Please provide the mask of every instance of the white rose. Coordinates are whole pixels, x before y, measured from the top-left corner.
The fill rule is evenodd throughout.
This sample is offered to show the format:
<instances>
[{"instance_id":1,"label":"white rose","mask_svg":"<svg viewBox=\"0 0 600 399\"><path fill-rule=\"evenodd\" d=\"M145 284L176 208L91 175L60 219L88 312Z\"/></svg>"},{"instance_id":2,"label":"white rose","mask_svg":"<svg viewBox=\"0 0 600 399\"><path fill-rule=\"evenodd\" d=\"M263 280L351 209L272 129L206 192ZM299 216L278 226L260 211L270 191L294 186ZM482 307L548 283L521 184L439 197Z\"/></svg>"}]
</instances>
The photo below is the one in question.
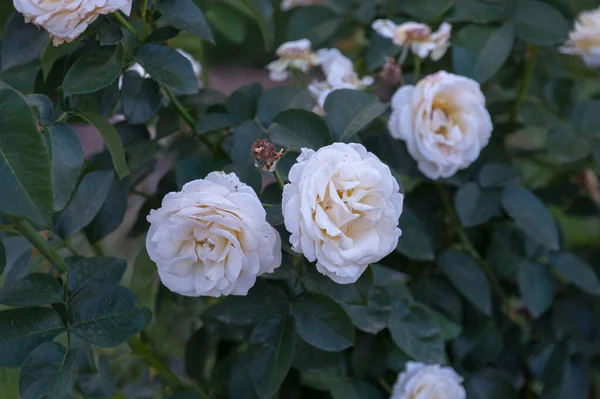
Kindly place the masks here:
<instances>
[{"instance_id":1,"label":"white rose","mask_svg":"<svg viewBox=\"0 0 600 399\"><path fill-rule=\"evenodd\" d=\"M398 25L389 20L380 19L373 22L372 27L378 34L384 37L392 39L393 43L399 46L406 48L410 47L413 53L422 59L430 56L433 61L441 59L446 52L450 44L449 40L452 28L450 24L446 22L442 23L437 31L432 33L431 28L425 24L413 22L408 22Z\"/></svg>"},{"instance_id":2,"label":"white rose","mask_svg":"<svg viewBox=\"0 0 600 399\"><path fill-rule=\"evenodd\" d=\"M600 8L594 10L582 12L578 17L573 31L570 32L569 39L560 50L562 53L580 56L589 67L600 67Z\"/></svg>"},{"instance_id":3,"label":"white rose","mask_svg":"<svg viewBox=\"0 0 600 399\"><path fill-rule=\"evenodd\" d=\"M399 374L390 399L466 399L466 392L462 385L463 378L450 367L442 367L438 365L427 365L422 363L410 361L406 363L406 371Z\"/></svg>"},{"instance_id":4,"label":"white rose","mask_svg":"<svg viewBox=\"0 0 600 399\"><path fill-rule=\"evenodd\" d=\"M245 295L254 284L257 276L274 271L281 263L281 242L278 232L266 222L266 215L259 199L253 189L241 182L235 174L226 174L222 172L212 172L205 178L187 183L180 192L172 192L165 196L159 209L151 211L147 219L151 225L146 240L146 245L150 258L157 264L160 279L167 288L182 295L195 296Z\"/></svg>"},{"instance_id":5,"label":"white rose","mask_svg":"<svg viewBox=\"0 0 600 399\"><path fill-rule=\"evenodd\" d=\"M391 99L392 113L388 122L388 127L392 137L406 141L408 151L417 162L422 173L431 179L436 179L450 177L459 170L467 167L478 158L481 149L487 145L493 128L490 116L485 106L485 98L477 82L468 78L441 71L423 78L416 86L407 85L400 88Z\"/></svg>"},{"instance_id":6,"label":"white rose","mask_svg":"<svg viewBox=\"0 0 600 399\"><path fill-rule=\"evenodd\" d=\"M131 12L132 0L51 0L47 1L41 0L12 0L16 10L24 15L26 22L32 22L45 28L53 37L54 45L58 45L64 42L70 42L76 38L101 14L108 14L119 10L128 16Z\"/></svg>"},{"instance_id":7,"label":"white rose","mask_svg":"<svg viewBox=\"0 0 600 399\"><path fill-rule=\"evenodd\" d=\"M311 67L317 65L317 60L315 55L311 50L311 42L307 39L300 40L283 43L275 52L280 58L268 64L267 68L270 72L269 78L274 81L282 81L287 79L291 75L290 70L297 70L305 73L309 71Z\"/></svg>"},{"instance_id":8,"label":"white rose","mask_svg":"<svg viewBox=\"0 0 600 399\"><path fill-rule=\"evenodd\" d=\"M290 242L294 251L301 253L310 261L317 261L317 270L339 284L354 283L371 263L377 262L395 249L401 232L397 226L403 204L403 196L399 191L399 187L389 168L360 144L335 143L315 151L304 149L289 173L289 183L284 186L282 205L286 229L291 233Z\"/></svg>"}]
</instances>

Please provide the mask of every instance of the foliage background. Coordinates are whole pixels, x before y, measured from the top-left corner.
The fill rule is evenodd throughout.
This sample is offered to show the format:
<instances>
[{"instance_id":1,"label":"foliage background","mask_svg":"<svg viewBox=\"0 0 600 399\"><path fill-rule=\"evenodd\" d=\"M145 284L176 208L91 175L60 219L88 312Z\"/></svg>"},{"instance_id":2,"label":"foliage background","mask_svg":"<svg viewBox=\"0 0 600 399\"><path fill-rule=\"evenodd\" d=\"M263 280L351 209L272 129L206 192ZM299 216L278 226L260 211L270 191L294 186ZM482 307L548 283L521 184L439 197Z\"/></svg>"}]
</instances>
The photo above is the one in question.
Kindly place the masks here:
<instances>
[{"instance_id":1,"label":"foliage background","mask_svg":"<svg viewBox=\"0 0 600 399\"><path fill-rule=\"evenodd\" d=\"M464 376L468 398L600 398L598 281L597 276L600 235L598 168L600 161L600 88L597 71L586 68L578 58L558 54L557 46L564 42L578 12L599 6L596 1L532 0L391 1L323 0L323 4L282 13L266 0L196 1L208 23L193 23L202 29L183 29L180 0L170 21L157 21L156 43L193 52L207 72L237 65L260 68L273 59L273 50L280 42L308 37L315 48L338 47L352 58L360 74L376 74L386 55L396 55L399 49L369 29L375 17L453 23L452 48L440 62L423 64L421 75L445 69L480 81L495 126L491 141L475 164L449 179L434 183L421 176L402 143L388 137L385 118L365 111L388 101L394 89L379 80L372 91L380 97L345 90L330 97L324 122L308 113L314 102L302 88L291 85L265 90L251 83L228 96L206 87L198 91L173 73L156 82L124 78L145 94L132 98L133 91L119 91L114 79L133 59L144 60L141 44L110 17L101 17L76 44L51 47L45 34L19 21L9 1L0 5L0 25L3 29L0 80L22 93L0 85L0 150L25 155L28 162L16 163L40 187L32 190L33 207L26 207L14 191L3 188L0 197L0 284L0 397L63 397L70 382L77 397L160 398L230 397L235 398L383 398L408 359L449 364ZM330 130L339 140L347 126L331 122L352 106L362 115L359 131L347 139L363 143L393 169L405 192L406 207L399 222L403 231L397 251L375 265L354 285L339 286L317 273L309 263L290 251L280 216L280 188L273 183L260 192L271 222L283 234L285 263L273 276L264 276L245 298L183 298L161 287L143 246L148 210L159 206L162 196L213 170L232 170L259 191L263 181L248 152L254 139L268 136L289 151L277 166L284 179L301 145L316 148L328 144ZM69 124L92 123L109 148L83 159L79 140ZM112 258L119 250L110 234L122 224L126 213L135 217L126 229L135 255L127 262ZM178 72L182 67L163 53L147 61L147 71L165 65ZM140 33L142 1L135 1L131 25ZM186 113L164 98L165 86L174 91ZM127 119L111 128L105 118L123 111ZM18 173L1 164L0 182ZM403 68L406 82L413 82L411 59ZM26 355L36 347L39 355L22 364ZM76 253L90 258L66 258Z\"/></svg>"}]
</instances>

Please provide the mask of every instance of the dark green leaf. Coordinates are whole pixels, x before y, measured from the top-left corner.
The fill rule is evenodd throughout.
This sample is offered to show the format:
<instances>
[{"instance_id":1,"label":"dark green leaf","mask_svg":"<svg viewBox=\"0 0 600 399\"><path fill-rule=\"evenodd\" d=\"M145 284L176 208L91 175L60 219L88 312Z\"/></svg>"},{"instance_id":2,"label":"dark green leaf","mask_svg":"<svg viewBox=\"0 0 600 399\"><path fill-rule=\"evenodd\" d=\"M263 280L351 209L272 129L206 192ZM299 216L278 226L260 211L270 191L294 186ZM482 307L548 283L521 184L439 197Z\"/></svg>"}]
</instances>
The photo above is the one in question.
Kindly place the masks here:
<instances>
[{"instance_id":1,"label":"dark green leaf","mask_svg":"<svg viewBox=\"0 0 600 399\"><path fill-rule=\"evenodd\" d=\"M596 138L600 138L600 122L598 116L600 112L600 100L589 100L578 104L574 109L571 116L571 119L577 131L583 133L588 136Z\"/></svg>"},{"instance_id":2,"label":"dark green leaf","mask_svg":"<svg viewBox=\"0 0 600 399\"><path fill-rule=\"evenodd\" d=\"M380 102L377 97L356 90L344 89L334 91L328 95L324 105L324 109L335 140L338 141L347 141L362 129L387 110L388 105Z\"/></svg>"},{"instance_id":3,"label":"dark green leaf","mask_svg":"<svg viewBox=\"0 0 600 399\"><path fill-rule=\"evenodd\" d=\"M30 63L35 60L39 59L47 46L49 41L49 36L46 31L30 23L25 23L23 16L19 13L15 12L10 17L4 27L1 55L0 59L1 61L0 70L5 70L25 65Z\"/></svg>"},{"instance_id":4,"label":"dark green leaf","mask_svg":"<svg viewBox=\"0 0 600 399\"><path fill-rule=\"evenodd\" d=\"M393 57L399 52L399 47L394 44L391 39L382 37L376 31L372 31L369 39L370 43L366 55L366 64L368 71L373 71L377 70L383 66L387 57Z\"/></svg>"},{"instance_id":5,"label":"dark green leaf","mask_svg":"<svg viewBox=\"0 0 600 399\"><path fill-rule=\"evenodd\" d=\"M351 346L354 340L354 328L350 319L341 307L334 301L322 295L310 294L303 294L295 301L292 311L294 317L296 321L297 332L304 341L319 349L332 352L341 351Z\"/></svg>"},{"instance_id":6,"label":"dark green leaf","mask_svg":"<svg viewBox=\"0 0 600 399\"><path fill-rule=\"evenodd\" d=\"M457 35L453 38L452 53L453 67L456 73L466 76L482 83L494 76L500 69L507 59L513 47L514 39L514 29L513 24L509 22L499 27L472 25L468 25L460 30Z\"/></svg>"},{"instance_id":7,"label":"dark green leaf","mask_svg":"<svg viewBox=\"0 0 600 399\"><path fill-rule=\"evenodd\" d=\"M271 398L278 390L286 376L292 364L296 339L296 333L294 319L290 316L284 317L276 316L264 320L254 328L250 342L252 343L247 353L249 374L259 398Z\"/></svg>"},{"instance_id":8,"label":"dark green leaf","mask_svg":"<svg viewBox=\"0 0 600 399\"><path fill-rule=\"evenodd\" d=\"M409 207L405 206L399 220L399 226L402 231L402 235L400 236L396 250L411 259L416 260L433 260L435 257L435 249L432 240L432 234L428 231L427 227Z\"/></svg>"},{"instance_id":9,"label":"dark green leaf","mask_svg":"<svg viewBox=\"0 0 600 399\"><path fill-rule=\"evenodd\" d=\"M550 255L549 263L559 275L575 285L583 291L591 295L600 295L600 283L594 269L588 264L580 258L571 253L565 252L556 252Z\"/></svg>"},{"instance_id":10,"label":"dark green leaf","mask_svg":"<svg viewBox=\"0 0 600 399\"><path fill-rule=\"evenodd\" d=\"M0 238L0 274L1 276L6 266L7 262L6 250L2 240Z\"/></svg>"},{"instance_id":11,"label":"dark green leaf","mask_svg":"<svg viewBox=\"0 0 600 399\"><path fill-rule=\"evenodd\" d=\"M559 240L558 231L554 220L552 216L544 205L533 193L522 187L516 186L509 186L504 188L501 199L502 206L508 214L523 231L533 240L551 249L559 249Z\"/></svg>"},{"instance_id":12,"label":"dark green leaf","mask_svg":"<svg viewBox=\"0 0 600 399\"><path fill-rule=\"evenodd\" d=\"M532 315L536 318L542 315L552 304L554 298L555 282L554 278L546 267L536 262L525 259L520 262L518 269L518 279L520 291L526 304Z\"/></svg>"},{"instance_id":13,"label":"dark green leaf","mask_svg":"<svg viewBox=\"0 0 600 399\"><path fill-rule=\"evenodd\" d=\"M96 129L103 139L105 144L111 155L114 167L119 178L122 179L130 174L126 161L122 143L119 135L117 131L110 122L103 117L97 114L89 112L85 112L78 115L92 125Z\"/></svg>"},{"instance_id":14,"label":"dark green leaf","mask_svg":"<svg viewBox=\"0 0 600 399\"><path fill-rule=\"evenodd\" d=\"M249 361L247 354L242 354L233 365L229 374L228 387L229 398L259 399L261 399L257 394L252 380L250 376Z\"/></svg>"},{"instance_id":15,"label":"dark green leaf","mask_svg":"<svg viewBox=\"0 0 600 399\"><path fill-rule=\"evenodd\" d=\"M235 125L240 122L240 118L236 116L231 115L227 113L211 113L205 115L200 119L196 125L196 132L199 134L203 134L211 132L225 129Z\"/></svg>"},{"instance_id":16,"label":"dark green leaf","mask_svg":"<svg viewBox=\"0 0 600 399\"><path fill-rule=\"evenodd\" d=\"M388 349L381 339L373 335L363 335L358 338L355 346L352 352L352 366L354 373L358 379L362 379L371 375L374 378L381 378L385 372Z\"/></svg>"},{"instance_id":17,"label":"dark green leaf","mask_svg":"<svg viewBox=\"0 0 600 399\"><path fill-rule=\"evenodd\" d=\"M161 13L161 17L157 23L161 26L173 26L179 29L190 33L210 42L214 42L211 30L207 23L203 13L192 0L166 0L159 2L156 6L157 10Z\"/></svg>"},{"instance_id":18,"label":"dark green leaf","mask_svg":"<svg viewBox=\"0 0 600 399\"><path fill-rule=\"evenodd\" d=\"M67 286L70 296L74 296L85 290L89 290L97 288L114 286L120 282L125 272L126 266L125 260L116 258L102 257L87 258L78 256L74 256L67 259L69 267Z\"/></svg>"},{"instance_id":19,"label":"dark green leaf","mask_svg":"<svg viewBox=\"0 0 600 399\"><path fill-rule=\"evenodd\" d=\"M424 2L417 0L406 0L395 4L397 10L423 20L427 20L441 15L453 5L454 1L450 0L432 0Z\"/></svg>"},{"instance_id":20,"label":"dark green leaf","mask_svg":"<svg viewBox=\"0 0 600 399\"><path fill-rule=\"evenodd\" d=\"M115 378L114 378L110 369L109 361L105 355L100 355L98 358L98 368L97 373L80 373L76 382L77 387L86 397L95 398L110 398L115 393L116 387Z\"/></svg>"},{"instance_id":21,"label":"dark green leaf","mask_svg":"<svg viewBox=\"0 0 600 399\"><path fill-rule=\"evenodd\" d=\"M146 40L147 43L162 43L174 38L181 32L177 29L172 27L164 27L156 30L150 34Z\"/></svg>"},{"instance_id":22,"label":"dark green leaf","mask_svg":"<svg viewBox=\"0 0 600 399\"><path fill-rule=\"evenodd\" d=\"M122 33L120 25L108 21L100 25L98 31L100 38L100 42L101 46L109 46L118 44L123 38L123 33Z\"/></svg>"},{"instance_id":23,"label":"dark green leaf","mask_svg":"<svg viewBox=\"0 0 600 399\"><path fill-rule=\"evenodd\" d=\"M28 354L35 348L42 343L49 341L65 330L60 315L50 308L42 307L32 307L30 308L16 309L0 311L0 354L0 366L5 367L20 367Z\"/></svg>"},{"instance_id":24,"label":"dark green leaf","mask_svg":"<svg viewBox=\"0 0 600 399\"><path fill-rule=\"evenodd\" d=\"M474 183L468 183L457 191L454 201L454 205L462 225L466 227L473 227L484 223L493 217L500 215L500 199L497 191L483 191Z\"/></svg>"},{"instance_id":25,"label":"dark green leaf","mask_svg":"<svg viewBox=\"0 0 600 399\"><path fill-rule=\"evenodd\" d=\"M509 18L512 11L512 2L491 2L484 0L463 0L458 2L457 2L451 14L446 20L449 22L470 22L483 24L505 20Z\"/></svg>"},{"instance_id":26,"label":"dark green leaf","mask_svg":"<svg viewBox=\"0 0 600 399\"><path fill-rule=\"evenodd\" d=\"M54 204L54 211L57 212L63 209L69 201L76 187L81 172L83 168L83 150L81 144L77 135L70 125L58 122L45 127L44 134L52 159L52 177Z\"/></svg>"},{"instance_id":27,"label":"dark green leaf","mask_svg":"<svg viewBox=\"0 0 600 399\"><path fill-rule=\"evenodd\" d=\"M124 63L124 53L121 45L102 47L89 51L75 61L75 62L68 71L63 82L63 89L68 94L76 94L89 93L97 91L108 86L120 76Z\"/></svg>"},{"instance_id":28,"label":"dark green leaf","mask_svg":"<svg viewBox=\"0 0 600 399\"><path fill-rule=\"evenodd\" d=\"M16 91L0 81L0 125L2 129L0 136L0 179L2 186L0 193L0 211L17 216L23 216L40 225L48 225L51 219L53 205L50 157L42 135L38 132L34 115L24 98Z\"/></svg>"},{"instance_id":29,"label":"dark green leaf","mask_svg":"<svg viewBox=\"0 0 600 399\"><path fill-rule=\"evenodd\" d=\"M593 149L593 142L591 137L583 134L574 132L571 127L564 125L559 125L552 129L547 136L546 145L548 152L554 161L562 164L574 162L584 159L590 155Z\"/></svg>"},{"instance_id":30,"label":"dark green leaf","mask_svg":"<svg viewBox=\"0 0 600 399\"><path fill-rule=\"evenodd\" d=\"M279 113L269 128L269 135L272 141L280 145L285 148L293 150L299 150L306 148L317 150L322 147L332 143L331 134L326 124L321 117L312 112L298 109L291 109Z\"/></svg>"},{"instance_id":31,"label":"dark green leaf","mask_svg":"<svg viewBox=\"0 0 600 399\"><path fill-rule=\"evenodd\" d=\"M297 335L296 344L293 361L293 367L298 370L304 371L305 370L313 370L326 368L338 363L342 358L345 352L332 352L322 351L308 344L299 337Z\"/></svg>"},{"instance_id":32,"label":"dark green leaf","mask_svg":"<svg viewBox=\"0 0 600 399\"><path fill-rule=\"evenodd\" d=\"M146 44L138 48L135 54L135 59L153 79L181 94L195 94L199 92L198 82L190 61L176 51L166 46L157 44Z\"/></svg>"},{"instance_id":33,"label":"dark green leaf","mask_svg":"<svg viewBox=\"0 0 600 399\"><path fill-rule=\"evenodd\" d=\"M441 336L441 332L438 325L431 312L423 305L417 303L409 304L402 301L393 301L392 307L389 328L393 340L399 348L415 360L427 363L444 363L445 357L444 343Z\"/></svg>"},{"instance_id":34,"label":"dark green leaf","mask_svg":"<svg viewBox=\"0 0 600 399\"><path fill-rule=\"evenodd\" d=\"M541 1L533 0L519 1L515 14L512 19L515 25L517 37L529 43L546 46L564 42L568 35L568 22L560 12L550 5Z\"/></svg>"},{"instance_id":35,"label":"dark green leaf","mask_svg":"<svg viewBox=\"0 0 600 399\"><path fill-rule=\"evenodd\" d=\"M274 11L270 0L226 0L227 3L253 19L258 23L263 38L265 49L270 50L274 44L275 36L274 38L275 30L273 16Z\"/></svg>"},{"instance_id":36,"label":"dark green leaf","mask_svg":"<svg viewBox=\"0 0 600 399\"><path fill-rule=\"evenodd\" d=\"M191 181L199 179L203 179L212 171L221 169L224 166L222 162L207 158L195 158L186 158L179 161L176 166L176 180L177 186L180 190L183 186L183 185Z\"/></svg>"},{"instance_id":37,"label":"dark green leaf","mask_svg":"<svg viewBox=\"0 0 600 399\"><path fill-rule=\"evenodd\" d=\"M245 119L253 119L257 111L257 106L262 90L260 83L254 83L242 87L233 92L229 98L227 104L227 110L229 114Z\"/></svg>"},{"instance_id":38,"label":"dark green leaf","mask_svg":"<svg viewBox=\"0 0 600 399\"><path fill-rule=\"evenodd\" d=\"M500 187L517 182L519 178L518 172L513 168L507 164L491 162L484 165L481 169L478 176L478 181L482 188Z\"/></svg>"},{"instance_id":39,"label":"dark green leaf","mask_svg":"<svg viewBox=\"0 0 600 399\"><path fill-rule=\"evenodd\" d=\"M491 243L487 253L488 258L496 273L503 276L509 276L517 271L517 266L525 255L523 241L524 236L520 231L513 227L508 225L499 225L494 227Z\"/></svg>"},{"instance_id":40,"label":"dark green leaf","mask_svg":"<svg viewBox=\"0 0 600 399\"><path fill-rule=\"evenodd\" d=\"M262 185L261 176L259 168L255 166L255 162L250 150L253 143L259 139L264 138L261 129L252 121L246 121L237 127L233 133L233 145L230 150L230 156L233 162L233 167L240 180L254 188L259 193Z\"/></svg>"},{"instance_id":41,"label":"dark green leaf","mask_svg":"<svg viewBox=\"0 0 600 399\"><path fill-rule=\"evenodd\" d=\"M287 297L283 291L274 285L258 281L245 297L233 296L227 296L220 302L207 309L203 316L214 318L225 323L242 325L255 324L272 315L279 315L283 314L289 305Z\"/></svg>"},{"instance_id":42,"label":"dark green leaf","mask_svg":"<svg viewBox=\"0 0 600 399\"><path fill-rule=\"evenodd\" d=\"M216 337L208 332L206 328L203 327L198 330L190 337L185 346L185 369L188 376L196 381L201 382L209 366L208 362L213 352L213 347L216 343Z\"/></svg>"},{"instance_id":43,"label":"dark green leaf","mask_svg":"<svg viewBox=\"0 0 600 399\"><path fill-rule=\"evenodd\" d=\"M85 175L76 190L71 200L61 213L55 216L54 225L54 229L61 237L65 238L77 232L89 224L100 210L112 186L114 175L113 171L96 171Z\"/></svg>"},{"instance_id":44,"label":"dark green leaf","mask_svg":"<svg viewBox=\"0 0 600 399\"><path fill-rule=\"evenodd\" d=\"M343 22L343 18L328 8L319 6L313 7L302 7L297 9L290 18L287 30L287 39L292 40L309 39L314 47L320 46L333 36L335 32L339 29ZM310 29L305 28L310 25Z\"/></svg>"},{"instance_id":45,"label":"dark green leaf","mask_svg":"<svg viewBox=\"0 0 600 399\"><path fill-rule=\"evenodd\" d=\"M157 294L160 284L156 264L150 259L145 247L143 245L135 259L132 275L129 285L129 287L134 293L138 299L138 303L142 306L144 306L154 310L157 299Z\"/></svg>"},{"instance_id":46,"label":"dark green leaf","mask_svg":"<svg viewBox=\"0 0 600 399\"><path fill-rule=\"evenodd\" d=\"M489 368L481 370L469 377L465 383L468 399L499 399L516 398L518 395L513 386L509 377L503 373L497 370Z\"/></svg>"},{"instance_id":47,"label":"dark green leaf","mask_svg":"<svg viewBox=\"0 0 600 399\"><path fill-rule=\"evenodd\" d=\"M487 279L484 273L474 260L466 253L454 250L445 250L439 257L437 262L439 267L443 270L447 277L463 296L470 301L472 305L487 315L491 315L492 311L492 299L491 290Z\"/></svg>"},{"instance_id":48,"label":"dark green leaf","mask_svg":"<svg viewBox=\"0 0 600 399\"><path fill-rule=\"evenodd\" d=\"M22 399L63 399L67 397L67 393L70 389L72 374L71 370L77 357L77 350L68 350L58 343L49 342L39 346L27 356L23 364L20 375L19 386Z\"/></svg>"},{"instance_id":49,"label":"dark green leaf","mask_svg":"<svg viewBox=\"0 0 600 399\"><path fill-rule=\"evenodd\" d=\"M131 185L131 180L127 178L119 182L115 181L105 201L97 214L89 225L85 227L85 235L92 244L101 240L118 228L121 224L125 216L127 210L129 189Z\"/></svg>"},{"instance_id":50,"label":"dark green leaf","mask_svg":"<svg viewBox=\"0 0 600 399\"><path fill-rule=\"evenodd\" d=\"M279 86L265 91L260 97L258 104L257 114L261 123L265 126L269 126L280 112L290 109L301 109L310 111L314 107L315 102L307 91L290 86Z\"/></svg>"},{"instance_id":51,"label":"dark green leaf","mask_svg":"<svg viewBox=\"0 0 600 399\"><path fill-rule=\"evenodd\" d=\"M409 280L409 276L392 268L385 266L377 264L372 264L371 269L373 272L373 285L376 287L386 287L384 286L403 284Z\"/></svg>"},{"instance_id":52,"label":"dark green leaf","mask_svg":"<svg viewBox=\"0 0 600 399\"><path fill-rule=\"evenodd\" d=\"M31 107L35 107L38 111L39 115L39 119L43 124L47 124L51 122L53 118L54 106L51 100L46 96L42 94L32 94L25 96L25 100Z\"/></svg>"},{"instance_id":53,"label":"dark green leaf","mask_svg":"<svg viewBox=\"0 0 600 399\"><path fill-rule=\"evenodd\" d=\"M342 306L351 319L354 325L361 330L372 334L376 334L387 327L390 316L391 309L390 298L386 291L380 287L374 287L369 293L367 305L358 305L342 303Z\"/></svg>"},{"instance_id":54,"label":"dark green leaf","mask_svg":"<svg viewBox=\"0 0 600 399\"><path fill-rule=\"evenodd\" d=\"M284 220L282 212L282 208L281 204L277 204L270 207L266 208L266 217L267 223L268 223L272 226L279 226L284 224Z\"/></svg>"},{"instance_id":55,"label":"dark green leaf","mask_svg":"<svg viewBox=\"0 0 600 399\"><path fill-rule=\"evenodd\" d=\"M344 302L352 304L367 304L367 297L363 298L358 289L359 282L352 284L338 284L326 276L317 271L317 269L312 265L308 265L306 272L301 279L305 286L307 291L313 292L327 296L332 299L339 302Z\"/></svg>"},{"instance_id":56,"label":"dark green leaf","mask_svg":"<svg viewBox=\"0 0 600 399\"><path fill-rule=\"evenodd\" d=\"M49 274L33 273L23 278L4 285L0 290L0 304L14 307L35 306L39 306L62 302L64 294L61 284Z\"/></svg>"},{"instance_id":57,"label":"dark green leaf","mask_svg":"<svg viewBox=\"0 0 600 399\"><path fill-rule=\"evenodd\" d=\"M241 44L246 36L247 28L246 20L226 6L218 3L213 5L206 13L206 17L212 26L215 28L229 40L234 43Z\"/></svg>"},{"instance_id":58,"label":"dark green leaf","mask_svg":"<svg viewBox=\"0 0 600 399\"><path fill-rule=\"evenodd\" d=\"M156 114L160 108L162 99L159 90L159 85L153 80L144 78L134 71L127 71L123 78L123 85L121 89L123 113L130 124L141 124L146 122Z\"/></svg>"},{"instance_id":59,"label":"dark green leaf","mask_svg":"<svg viewBox=\"0 0 600 399\"><path fill-rule=\"evenodd\" d=\"M107 348L117 346L126 341L145 328L149 322L151 315L149 309L137 307L135 295L129 290L121 286L114 287L103 287L99 290L86 290L80 293L68 306L68 315L71 332L79 337L100 347Z\"/></svg>"}]
</instances>

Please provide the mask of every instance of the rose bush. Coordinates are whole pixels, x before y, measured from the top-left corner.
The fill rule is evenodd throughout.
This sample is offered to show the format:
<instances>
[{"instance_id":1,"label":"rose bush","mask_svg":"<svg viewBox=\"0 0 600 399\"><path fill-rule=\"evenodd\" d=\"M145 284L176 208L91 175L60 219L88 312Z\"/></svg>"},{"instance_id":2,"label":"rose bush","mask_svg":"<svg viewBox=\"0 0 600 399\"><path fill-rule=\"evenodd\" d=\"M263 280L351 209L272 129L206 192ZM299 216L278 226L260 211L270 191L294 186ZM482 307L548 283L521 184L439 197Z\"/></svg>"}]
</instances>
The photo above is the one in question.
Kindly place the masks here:
<instances>
[{"instance_id":1,"label":"rose bush","mask_svg":"<svg viewBox=\"0 0 600 399\"><path fill-rule=\"evenodd\" d=\"M402 0L12 0L0 5L0 399L126 398L141 399L314 399L586 399L598 397L600 348L598 307L600 222L600 88L598 81L599 1L521 0Z\"/></svg>"}]
</instances>

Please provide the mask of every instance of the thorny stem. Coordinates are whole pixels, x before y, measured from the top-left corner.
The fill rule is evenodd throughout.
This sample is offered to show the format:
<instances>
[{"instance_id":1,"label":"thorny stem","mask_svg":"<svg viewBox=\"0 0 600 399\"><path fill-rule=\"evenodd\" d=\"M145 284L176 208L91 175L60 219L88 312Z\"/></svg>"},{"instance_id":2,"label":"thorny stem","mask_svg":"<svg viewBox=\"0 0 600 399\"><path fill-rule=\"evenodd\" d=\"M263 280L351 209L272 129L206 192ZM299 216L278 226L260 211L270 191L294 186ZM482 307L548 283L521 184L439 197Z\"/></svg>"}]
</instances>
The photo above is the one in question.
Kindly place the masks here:
<instances>
[{"instance_id":1,"label":"thorny stem","mask_svg":"<svg viewBox=\"0 0 600 399\"><path fill-rule=\"evenodd\" d=\"M16 230L34 246L44 258L45 258L59 271L64 273L68 271L68 266L58 254L48 246L47 242L31 224L26 218L16 217L13 220Z\"/></svg>"},{"instance_id":2,"label":"thorny stem","mask_svg":"<svg viewBox=\"0 0 600 399\"><path fill-rule=\"evenodd\" d=\"M523 103L526 99L529 87L535 64L536 58L538 51L538 47L531 45L527 47L526 54L526 58L524 75L518 98L517 99L514 107L511 112L509 121L513 123L517 121L518 114Z\"/></svg>"},{"instance_id":3,"label":"thorny stem","mask_svg":"<svg viewBox=\"0 0 600 399\"><path fill-rule=\"evenodd\" d=\"M141 42L145 41L144 40L138 33L129 23L120 13L121 12L117 11L111 14L120 25L134 34L137 39Z\"/></svg>"},{"instance_id":4,"label":"thorny stem","mask_svg":"<svg viewBox=\"0 0 600 399\"><path fill-rule=\"evenodd\" d=\"M148 0L144 0L143 3L141 11L143 28L143 32L144 38L147 38L149 33L147 21L147 16Z\"/></svg>"},{"instance_id":5,"label":"thorny stem","mask_svg":"<svg viewBox=\"0 0 600 399\"><path fill-rule=\"evenodd\" d=\"M494 291L502 300L504 303L508 298L508 296L496 278L489 263L484 260L474 246L471 241L466 231L460 221L449 198L448 193L444 187L439 184L437 186L446 212L451 218L451 222L460 240L469 254L475 259L486 275Z\"/></svg>"}]
</instances>

